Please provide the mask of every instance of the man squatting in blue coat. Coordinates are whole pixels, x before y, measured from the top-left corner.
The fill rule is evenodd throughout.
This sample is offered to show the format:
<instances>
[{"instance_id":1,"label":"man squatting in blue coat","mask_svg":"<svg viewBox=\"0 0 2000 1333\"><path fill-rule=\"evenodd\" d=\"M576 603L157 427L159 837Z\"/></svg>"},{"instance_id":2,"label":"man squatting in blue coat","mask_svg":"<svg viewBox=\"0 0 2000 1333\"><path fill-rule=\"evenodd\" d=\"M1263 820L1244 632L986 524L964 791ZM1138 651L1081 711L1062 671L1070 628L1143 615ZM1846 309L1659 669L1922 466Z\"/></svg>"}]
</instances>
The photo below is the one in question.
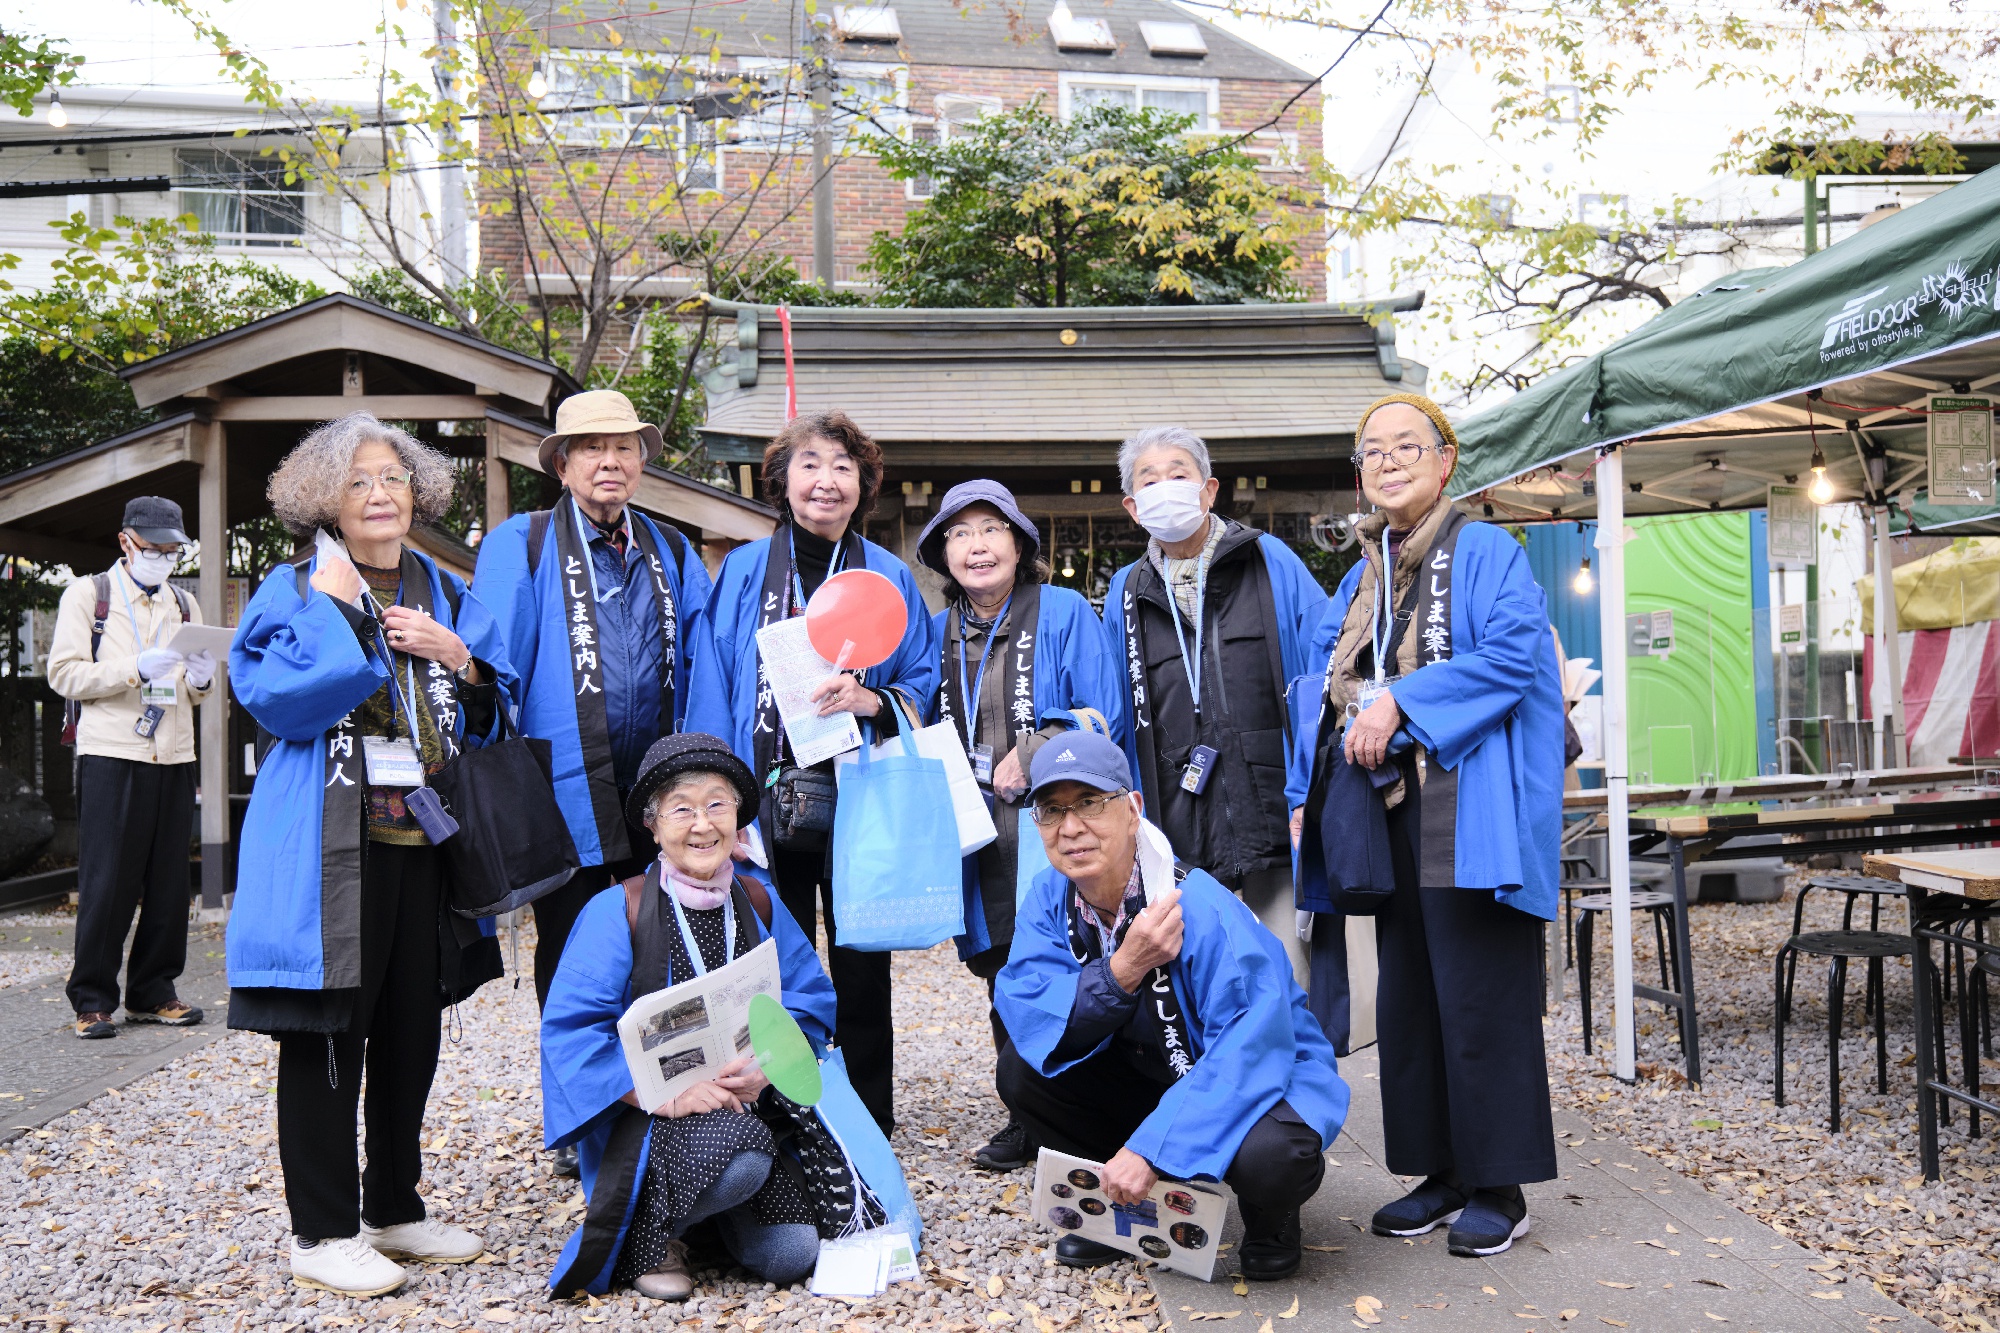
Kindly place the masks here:
<instances>
[{"instance_id":1,"label":"man squatting in blue coat","mask_svg":"<svg viewBox=\"0 0 2000 1333\"><path fill-rule=\"evenodd\" d=\"M997 1080L1003 1101L1039 1144L1105 1163L1103 1190L1115 1204L1139 1201L1159 1178L1225 1180L1236 1193L1247 1229L1238 1257L1246 1279L1275 1280L1297 1271L1302 1257L1300 1206L1317 1191L1324 1173L1324 1155L1343 1123L1349 1096L1331 1047L1294 979L1285 948L1242 902L1203 870L1176 868L1165 835L1146 822L1124 750L1107 737L1079 731L1044 746L1032 762L1034 813L1051 865L1036 881L1017 918L1010 959L998 978L996 1001L1012 1043L999 1057ZM1057 1259L1082 1268L1124 1256L1072 1233L1058 1240Z\"/></svg>"},{"instance_id":2,"label":"man squatting in blue coat","mask_svg":"<svg viewBox=\"0 0 2000 1333\"><path fill-rule=\"evenodd\" d=\"M559 404L555 431L540 443L543 469L563 484L564 494L550 510L516 516L492 531L480 545L475 577L481 600L494 611L522 680L521 731L551 742L556 795L583 867L566 885L534 903L538 938L533 962L538 1003L545 1006L563 949L581 910L599 890L643 869L657 853L647 830L628 823L625 804L650 743L675 731L686 710L691 638L688 620L706 604L711 584L699 553L680 532L627 507L644 467L663 447L658 427L640 421L623 393L601 390L574 395ZM558 1152L558 1170L575 1175L574 1149Z\"/></svg>"},{"instance_id":3,"label":"man squatting in blue coat","mask_svg":"<svg viewBox=\"0 0 2000 1333\"><path fill-rule=\"evenodd\" d=\"M1504 1251L1530 1227L1521 1185L1557 1175L1542 1028L1539 968L1543 924L1556 916L1564 737L1558 670L1543 598L1521 545L1498 527L1466 520L1443 493L1458 452L1450 424L1433 401L1399 393L1372 404L1357 426L1357 464L1366 497L1379 509L1359 526L1365 558L1346 573L1312 649L1320 673L1295 684L1293 698L1319 703L1320 722L1297 725L1287 794L1300 819L1300 906L1334 916L1358 908L1375 919L1379 973L1377 1005L1386 1164L1394 1174L1425 1177L1417 1189L1374 1214L1376 1235L1413 1236L1450 1224L1449 1252L1470 1258ZM1337 1044L1347 1034L1344 929L1314 931L1312 1004ZM1386 552L1391 594L1379 596Z\"/></svg>"}]
</instances>

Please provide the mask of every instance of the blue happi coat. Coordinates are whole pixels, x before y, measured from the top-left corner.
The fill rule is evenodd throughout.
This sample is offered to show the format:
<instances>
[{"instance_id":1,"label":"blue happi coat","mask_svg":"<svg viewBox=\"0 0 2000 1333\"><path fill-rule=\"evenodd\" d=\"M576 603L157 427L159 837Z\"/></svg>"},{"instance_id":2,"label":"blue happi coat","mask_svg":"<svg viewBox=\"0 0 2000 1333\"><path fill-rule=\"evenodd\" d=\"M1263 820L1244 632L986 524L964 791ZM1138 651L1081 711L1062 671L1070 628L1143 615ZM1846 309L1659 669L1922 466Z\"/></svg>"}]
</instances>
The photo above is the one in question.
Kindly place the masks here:
<instances>
[{"instance_id":1,"label":"blue happi coat","mask_svg":"<svg viewBox=\"0 0 2000 1333\"><path fill-rule=\"evenodd\" d=\"M1180 956L1168 969L1182 1013L1194 1015L1190 1033L1197 1057L1191 1070L1166 1088L1158 1105L1124 1146L1146 1160L1160 1175L1182 1179L1221 1180L1255 1122L1283 1098L1320 1135L1323 1148L1332 1146L1347 1113L1350 1091L1338 1072L1334 1053L1296 982L1282 945L1238 898L1198 868L1178 884L1185 931ZM1063 1037L1076 996L1082 967L1072 951L1067 927L1071 882L1053 867L1041 874L1020 911L1009 961L998 975L995 1004L1019 1054L1032 1068L1051 1078L1077 1062L1054 1062L1051 1054ZM1114 1038L1108 1035L1090 1054L1095 1056Z\"/></svg>"},{"instance_id":2,"label":"blue happi coat","mask_svg":"<svg viewBox=\"0 0 2000 1333\"><path fill-rule=\"evenodd\" d=\"M1412 737L1458 777L1454 874L1457 888L1493 891L1498 901L1547 921L1557 914L1564 744L1564 714L1559 673L1542 590L1533 578L1525 549L1512 536L1494 525L1469 522L1458 531L1451 603L1452 656L1391 682L1390 688ZM1293 682L1294 738L1287 778L1287 798L1293 809L1303 805L1309 790L1327 667L1364 567L1358 562L1345 576L1311 645L1311 673ZM1309 860L1300 872L1311 877Z\"/></svg>"},{"instance_id":3,"label":"blue happi coat","mask_svg":"<svg viewBox=\"0 0 2000 1333\"><path fill-rule=\"evenodd\" d=\"M619 1042L616 1023L637 997L630 986L634 959L623 886L615 885L592 897L572 930L543 1010L540 1045L545 1143L552 1148L575 1143L585 1195L594 1197L613 1124L634 1084ZM835 995L813 948L774 893L769 894L773 919L769 929L751 915L758 940L775 937L778 946L783 1003L806 1035L816 1055L823 1055L833 1033ZM583 1240L582 1225L571 1234L550 1275L550 1287L559 1287L567 1277L595 1295L606 1291L638 1201L650 1145L648 1137L642 1142L631 1178L616 1183L627 1191L627 1207L609 1258L596 1274L570 1274Z\"/></svg>"},{"instance_id":4,"label":"blue happi coat","mask_svg":"<svg viewBox=\"0 0 2000 1333\"><path fill-rule=\"evenodd\" d=\"M771 541L768 537L739 547L724 559L704 614L696 617L694 655L684 729L723 737L737 756L756 769L758 658L755 636L760 620L759 600L765 578ZM930 613L907 566L883 547L863 540L865 567L887 576L903 594L909 616L903 640L889 660L864 672L861 679L870 689L893 688L905 695L915 715L924 715L937 688L939 654ZM763 783L769 774L758 772L758 780Z\"/></svg>"},{"instance_id":5,"label":"blue happi coat","mask_svg":"<svg viewBox=\"0 0 2000 1333\"><path fill-rule=\"evenodd\" d=\"M1121 661L1113 657L1096 613L1081 593L1043 584L1038 590L1038 609L1033 650L1033 701L1037 723L1074 723L1071 710L1091 708L1103 715L1113 740L1123 743L1129 723L1127 697ZM956 938L961 958L969 958L992 947L978 854L964 858L967 934ZM933 633L942 650L949 652L948 609L933 616ZM1006 674L997 645L987 669L987 680L1005 679ZM1021 807L994 804L996 818L1017 818ZM926 721L935 724L941 716L934 696ZM1010 883L993 888L1013 899L1016 885ZM956 659L940 663L945 671L958 671ZM968 683L979 667L968 657Z\"/></svg>"},{"instance_id":6,"label":"blue happi coat","mask_svg":"<svg viewBox=\"0 0 2000 1333\"><path fill-rule=\"evenodd\" d=\"M332 597L311 588L301 600L296 566L286 563L270 572L245 610L231 646L229 672L233 695L276 741L260 762L241 835L235 904L227 926L226 959L230 988L269 987L315 991L359 984L359 887L323 883L322 824L329 732L389 679L389 669L373 651L364 651ZM434 617L454 631L497 678L500 708L511 707L520 689L498 626L487 609L459 580L420 552L411 552L430 580L428 599ZM495 737L464 736L464 713L457 714L461 743L472 747ZM449 580L460 602L455 618L440 580ZM494 934L491 918L479 922L483 934Z\"/></svg>"},{"instance_id":7,"label":"blue happi coat","mask_svg":"<svg viewBox=\"0 0 2000 1333\"><path fill-rule=\"evenodd\" d=\"M481 598L493 611L521 677L524 694L519 721L523 734L549 740L556 796L583 866L601 865L605 858L580 735L555 524L577 519L569 504L559 502L552 512L534 573L528 567L529 514L515 515L481 542L474 578ZM600 591L608 595L596 607L604 708L619 789L634 781L646 748L661 735L676 731L681 718L659 718L660 616L652 578L635 544L622 569L607 542L589 545ZM677 547L659 524L628 506L631 522L648 528L664 559L666 578L679 620L673 674L675 712L686 716L692 647L690 623L709 598L711 583L696 546L682 537Z\"/></svg>"}]
</instances>

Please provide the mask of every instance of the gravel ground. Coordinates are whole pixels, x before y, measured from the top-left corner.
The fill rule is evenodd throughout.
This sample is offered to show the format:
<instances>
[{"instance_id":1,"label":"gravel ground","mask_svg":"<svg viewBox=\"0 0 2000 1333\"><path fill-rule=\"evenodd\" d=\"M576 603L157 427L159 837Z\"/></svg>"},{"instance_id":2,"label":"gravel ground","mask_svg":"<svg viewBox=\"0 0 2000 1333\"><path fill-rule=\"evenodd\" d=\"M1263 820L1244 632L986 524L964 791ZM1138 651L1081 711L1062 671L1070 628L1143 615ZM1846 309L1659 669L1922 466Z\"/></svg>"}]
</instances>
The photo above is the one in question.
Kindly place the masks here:
<instances>
[{"instance_id":1,"label":"gravel ground","mask_svg":"<svg viewBox=\"0 0 2000 1333\"><path fill-rule=\"evenodd\" d=\"M0 1211L0 1323L155 1333L173 1326L230 1331L252 1328L662 1326L756 1330L900 1327L991 1328L1004 1310L1016 1328L1113 1327L1136 1333L1160 1326L1157 1301L1133 1264L1121 1263L1081 1276L1043 1256L1049 1238L1027 1222L1029 1171L998 1178L972 1169L967 1157L1000 1123L983 991L945 947L896 957L899 1119L895 1143L926 1221L924 1276L868 1303L838 1301L706 1273L697 1298L676 1310L620 1291L604 1301L550 1302L545 1277L583 1202L576 1182L551 1177L540 1136L533 986L492 983L458 1011L461 1040L446 1045L425 1126L425 1191L433 1216L477 1230L489 1246L481 1261L465 1266L413 1266L413 1280L392 1298L358 1302L292 1287L287 1260L288 1227L271 1110L275 1046L263 1037L236 1033L0 1149L0 1199L19 1202ZM528 960L533 935L524 931L520 959Z\"/></svg>"},{"instance_id":2,"label":"gravel ground","mask_svg":"<svg viewBox=\"0 0 2000 1333\"><path fill-rule=\"evenodd\" d=\"M35 947L32 942L38 931L74 924L73 910L61 909L43 912L15 914L0 919L0 987L68 973L72 959L68 952Z\"/></svg>"},{"instance_id":3,"label":"gravel ground","mask_svg":"<svg viewBox=\"0 0 2000 1333\"><path fill-rule=\"evenodd\" d=\"M1850 963L1842 1051L1843 1131L1828 1133L1826 960L1801 959L1787 1038L1787 1102L1773 1105L1774 955L1792 927L1790 894L1783 903L1696 905L1690 921L1702 1026L1703 1085L1687 1087L1674 1027L1657 1004L1636 1005L1641 1082L1629 1089L1610 1078L1606 1044L1585 1057L1575 994L1548 1027L1554 1094L1599 1127L1712 1188L1732 1203L1820 1253L1855 1281L1871 1281L1886 1295L1949 1330L1993 1330L2000 1319L2000 1135L1987 1118L1980 1139L1967 1139L1963 1107L1940 1136L1945 1181L1925 1187L1917 1157L1910 974L1906 960L1891 960L1885 971L1890 1070L1887 1095L1876 1094L1872 1021L1863 1023L1864 969ZM1596 1039L1609 1043L1610 964L1606 930L1600 927L1594 973ZM1815 891L1809 899L1804 929L1838 929L1841 895ZM1637 978L1658 980L1650 930L1635 920ZM1908 929L1900 903L1883 914L1883 929ZM1955 1019L1946 1034L1956 1072L1959 1039ZM1986 1062L1987 1090L2000 1084L2000 1062Z\"/></svg>"}]
</instances>

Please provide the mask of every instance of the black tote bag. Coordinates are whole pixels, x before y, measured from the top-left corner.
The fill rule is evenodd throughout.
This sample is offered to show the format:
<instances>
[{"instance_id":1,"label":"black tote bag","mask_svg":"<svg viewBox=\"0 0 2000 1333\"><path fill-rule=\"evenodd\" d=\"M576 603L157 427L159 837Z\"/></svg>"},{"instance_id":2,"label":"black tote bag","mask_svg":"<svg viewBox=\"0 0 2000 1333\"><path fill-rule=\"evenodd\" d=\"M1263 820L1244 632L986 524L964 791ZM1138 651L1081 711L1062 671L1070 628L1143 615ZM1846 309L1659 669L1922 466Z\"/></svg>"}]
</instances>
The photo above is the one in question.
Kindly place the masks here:
<instances>
[{"instance_id":1,"label":"black tote bag","mask_svg":"<svg viewBox=\"0 0 2000 1333\"><path fill-rule=\"evenodd\" d=\"M567 883L579 867L579 857L553 788L551 742L518 734L503 704L499 709L501 737L495 744L466 749L430 778L430 785L461 828L439 845L449 869L450 907L463 917L476 918L498 915L535 901Z\"/></svg>"}]
</instances>

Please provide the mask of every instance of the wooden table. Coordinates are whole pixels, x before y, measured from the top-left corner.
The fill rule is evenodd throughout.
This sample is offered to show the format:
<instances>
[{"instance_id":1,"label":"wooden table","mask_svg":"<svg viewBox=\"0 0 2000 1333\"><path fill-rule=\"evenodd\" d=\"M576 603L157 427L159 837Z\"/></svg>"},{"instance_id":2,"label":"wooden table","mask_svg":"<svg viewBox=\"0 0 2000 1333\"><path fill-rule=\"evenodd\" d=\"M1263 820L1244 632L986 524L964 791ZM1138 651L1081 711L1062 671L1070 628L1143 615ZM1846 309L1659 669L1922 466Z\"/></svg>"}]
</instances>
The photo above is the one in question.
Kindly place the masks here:
<instances>
[{"instance_id":1,"label":"wooden table","mask_svg":"<svg viewBox=\"0 0 2000 1333\"><path fill-rule=\"evenodd\" d=\"M1823 775L1791 774L1749 778L1707 785L1649 785L1628 787L1628 802L1632 806L1698 806L1737 802L1867 795L1890 791L1953 787L1977 778L1979 771L1959 764ZM1608 802L1607 789L1599 787L1563 793L1564 813L1603 812Z\"/></svg>"},{"instance_id":2,"label":"wooden table","mask_svg":"<svg viewBox=\"0 0 2000 1333\"><path fill-rule=\"evenodd\" d=\"M2000 839L2000 789L1964 788L1940 791L1903 791L1893 795L1857 797L1825 796L1810 800L1750 803L1738 800L1710 809L1663 810L1629 819L1632 858L1670 866L1679 975L1673 992L1634 984L1633 993L1678 1011L1687 1078L1698 1084L1701 1076L1699 1029L1687 916L1686 866L1691 862L1813 855L1831 851L1876 852ZM1776 848L1767 842L1744 845L1738 839L1775 835L1784 839ZM1962 767L1943 770L1963 782L1968 775ZM1898 770L1907 775L1927 770Z\"/></svg>"},{"instance_id":3,"label":"wooden table","mask_svg":"<svg viewBox=\"0 0 2000 1333\"><path fill-rule=\"evenodd\" d=\"M1933 1036L1938 1020L1933 1011L1934 964L1929 946L1932 941L1984 955L2000 955L2000 945L1976 937L1970 928L1980 921L2000 919L2000 848L1981 849L1870 856L1864 859L1865 874L1902 881L1908 896L1913 944L1913 993L1916 1033L1920 1150L1924 1179L1932 1182L1941 1178L1937 1132L1943 1096L2000 1118L2000 1104L1981 1096L1978 1048L1965 1024L1974 1003L1963 985L1959 995L1962 1035L1968 1043L1967 1088L1948 1082L1949 1058L1941 1043L1934 1049Z\"/></svg>"}]
</instances>

